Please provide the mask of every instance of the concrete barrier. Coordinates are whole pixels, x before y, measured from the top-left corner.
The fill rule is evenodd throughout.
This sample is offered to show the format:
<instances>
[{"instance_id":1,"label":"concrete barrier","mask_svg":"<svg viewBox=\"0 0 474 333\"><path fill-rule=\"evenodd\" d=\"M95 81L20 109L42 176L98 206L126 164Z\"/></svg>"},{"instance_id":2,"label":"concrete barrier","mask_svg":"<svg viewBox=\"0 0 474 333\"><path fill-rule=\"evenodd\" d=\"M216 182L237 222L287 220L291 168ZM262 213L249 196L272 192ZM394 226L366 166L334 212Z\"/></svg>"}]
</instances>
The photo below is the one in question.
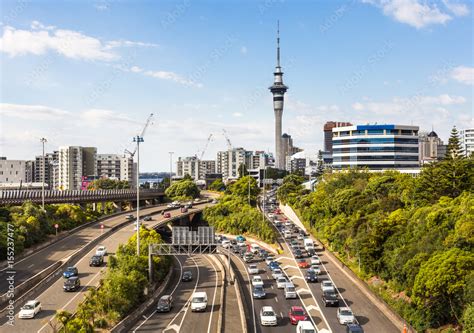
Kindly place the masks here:
<instances>
[{"instance_id":1,"label":"concrete barrier","mask_svg":"<svg viewBox=\"0 0 474 333\"><path fill-rule=\"evenodd\" d=\"M162 283L158 287L149 298L148 300L143 303L135 310L130 314L123 319L109 331L112 333L117 333L128 332L135 324L139 318L142 318L143 314L159 297L168 287L171 281L175 280L170 278L175 275L175 269L170 269Z\"/></svg>"},{"instance_id":2,"label":"concrete barrier","mask_svg":"<svg viewBox=\"0 0 474 333\"><path fill-rule=\"evenodd\" d=\"M222 260L220 256L221 255L210 255L211 260L215 262L218 265L221 272L222 278L222 282L220 300L220 304L218 322L217 332L223 333L223 324L222 326L224 316L225 308L225 301L226 279L226 271L224 267L224 264L220 261Z\"/></svg>"},{"instance_id":3,"label":"concrete barrier","mask_svg":"<svg viewBox=\"0 0 474 333\"><path fill-rule=\"evenodd\" d=\"M241 317L243 313L244 318L243 320L244 328L244 332L248 332L248 325L247 318L251 321L254 314L250 314L251 309L245 306L243 306L242 298L243 292L243 287L244 283L243 278L240 273L235 273L236 277L234 285L237 289L237 296L239 304L239 307L241 307ZM235 263L231 259L231 269L235 272L239 271L238 270ZM252 297L252 295L249 296Z\"/></svg>"}]
</instances>

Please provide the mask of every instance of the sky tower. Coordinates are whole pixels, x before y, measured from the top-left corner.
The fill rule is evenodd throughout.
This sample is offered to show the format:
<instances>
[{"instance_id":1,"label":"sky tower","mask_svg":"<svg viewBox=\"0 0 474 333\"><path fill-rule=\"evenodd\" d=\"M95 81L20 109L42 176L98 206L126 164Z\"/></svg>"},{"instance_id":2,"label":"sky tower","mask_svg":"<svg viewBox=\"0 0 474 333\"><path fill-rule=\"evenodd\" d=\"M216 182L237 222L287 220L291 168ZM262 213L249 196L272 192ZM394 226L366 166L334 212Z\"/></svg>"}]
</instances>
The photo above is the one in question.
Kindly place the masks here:
<instances>
[{"instance_id":1,"label":"sky tower","mask_svg":"<svg viewBox=\"0 0 474 333\"><path fill-rule=\"evenodd\" d=\"M274 81L273 85L269 89L273 96L273 104L275 116L275 151L276 155L275 160L275 167L278 169L285 169L285 157L283 153L282 140L282 117L284 102L284 95L288 88L287 86L283 84L283 73L281 69L280 62L280 48L279 25L279 20L277 26L277 63L274 74Z\"/></svg>"}]
</instances>

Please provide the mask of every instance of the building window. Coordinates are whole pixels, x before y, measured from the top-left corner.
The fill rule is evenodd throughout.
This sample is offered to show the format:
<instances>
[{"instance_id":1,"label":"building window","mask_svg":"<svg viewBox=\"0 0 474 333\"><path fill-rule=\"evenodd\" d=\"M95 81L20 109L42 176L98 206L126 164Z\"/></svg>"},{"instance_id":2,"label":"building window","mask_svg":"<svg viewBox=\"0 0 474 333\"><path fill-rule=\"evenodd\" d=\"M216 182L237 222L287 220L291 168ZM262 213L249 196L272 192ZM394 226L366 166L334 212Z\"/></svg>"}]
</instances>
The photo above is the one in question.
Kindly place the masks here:
<instances>
[{"instance_id":1,"label":"building window","mask_svg":"<svg viewBox=\"0 0 474 333\"><path fill-rule=\"evenodd\" d=\"M383 135L384 133L383 129L370 129L366 132L368 132L368 135Z\"/></svg>"}]
</instances>

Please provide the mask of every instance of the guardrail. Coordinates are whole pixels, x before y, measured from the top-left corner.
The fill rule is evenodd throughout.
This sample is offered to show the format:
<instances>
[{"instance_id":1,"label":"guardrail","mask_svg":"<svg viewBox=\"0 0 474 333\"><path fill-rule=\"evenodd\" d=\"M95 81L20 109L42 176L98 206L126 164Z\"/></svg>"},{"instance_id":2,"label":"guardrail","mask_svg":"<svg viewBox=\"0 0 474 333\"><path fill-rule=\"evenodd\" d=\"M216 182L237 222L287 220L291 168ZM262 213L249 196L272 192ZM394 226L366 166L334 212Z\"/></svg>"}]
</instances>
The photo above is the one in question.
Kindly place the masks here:
<instances>
[{"instance_id":1,"label":"guardrail","mask_svg":"<svg viewBox=\"0 0 474 333\"><path fill-rule=\"evenodd\" d=\"M49 190L44 192L45 196L44 200L46 204L57 203L71 203L90 202L113 201L120 201L124 200L131 201L136 201L137 189L115 189L113 190L88 190L84 191L80 190L66 190L62 191L56 190ZM26 201L31 201L35 203L42 203L42 190L0 190L0 204L20 204ZM140 199L143 200L159 198L164 196L164 191L151 189L140 189Z\"/></svg>"}]
</instances>

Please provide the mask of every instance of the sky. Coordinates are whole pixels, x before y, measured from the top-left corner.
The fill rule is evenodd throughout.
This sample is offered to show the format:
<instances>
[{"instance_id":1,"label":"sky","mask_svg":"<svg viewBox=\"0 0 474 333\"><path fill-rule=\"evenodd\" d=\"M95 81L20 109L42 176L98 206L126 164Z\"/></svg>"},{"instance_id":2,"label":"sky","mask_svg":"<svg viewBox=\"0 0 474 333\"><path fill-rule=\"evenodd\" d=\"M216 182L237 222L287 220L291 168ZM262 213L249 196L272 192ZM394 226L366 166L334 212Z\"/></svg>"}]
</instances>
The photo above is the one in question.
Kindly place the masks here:
<instances>
[{"instance_id":1,"label":"sky","mask_svg":"<svg viewBox=\"0 0 474 333\"><path fill-rule=\"evenodd\" d=\"M283 131L292 135L294 144L312 152L323 148L323 126L326 121L348 121L354 124L389 123L420 126L421 131L435 130L445 142L453 126L460 128L474 127L473 88L474 81L473 46L473 4L467 0L359 0L337 1L330 0L154 1L97 0L93 1L44 1L6 0L1 2L0 27L1 82L0 91L0 155L12 159L31 159L42 153L40 138L47 138L46 151L52 151L63 145L96 146L99 153L123 154L124 149L134 149L132 138L140 133L149 115L155 114L140 146L140 171L169 171L169 151L175 152L172 157L202 155L209 135L214 134L203 157L214 160L217 151L226 149L225 130L233 146L274 152L274 116L270 91L276 60L276 26L280 21L281 59L285 83L288 87L283 115Z\"/></svg>"}]
</instances>

